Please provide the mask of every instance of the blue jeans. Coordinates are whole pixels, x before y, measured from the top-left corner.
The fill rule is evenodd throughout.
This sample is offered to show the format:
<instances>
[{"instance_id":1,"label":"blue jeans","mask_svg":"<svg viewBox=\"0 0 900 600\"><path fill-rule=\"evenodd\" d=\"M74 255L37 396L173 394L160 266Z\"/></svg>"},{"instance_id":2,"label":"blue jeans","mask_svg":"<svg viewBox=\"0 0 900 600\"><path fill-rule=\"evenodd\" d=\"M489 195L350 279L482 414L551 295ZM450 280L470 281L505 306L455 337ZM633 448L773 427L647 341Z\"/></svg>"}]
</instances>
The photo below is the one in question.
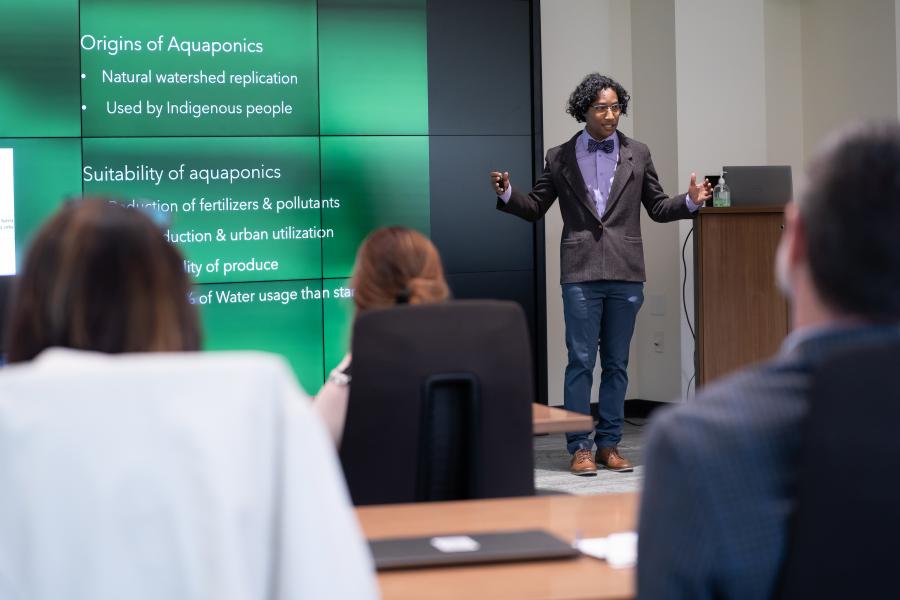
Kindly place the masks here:
<instances>
[{"instance_id":1,"label":"blue jeans","mask_svg":"<svg viewBox=\"0 0 900 600\"><path fill-rule=\"evenodd\" d=\"M637 314L643 302L643 283L618 281L594 281L579 283L562 284L562 289L568 362L565 373L564 404L566 410L586 414L590 414L590 396L596 357L599 350L602 371L599 392L599 419L592 442L589 431L566 433L567 447L570 454L581 448L592 449L595 442L598 447L616 446L620 441L624 416L624 403L628 380L627 371L630 344L634 329Z\"/></svg>"}]
</instances>

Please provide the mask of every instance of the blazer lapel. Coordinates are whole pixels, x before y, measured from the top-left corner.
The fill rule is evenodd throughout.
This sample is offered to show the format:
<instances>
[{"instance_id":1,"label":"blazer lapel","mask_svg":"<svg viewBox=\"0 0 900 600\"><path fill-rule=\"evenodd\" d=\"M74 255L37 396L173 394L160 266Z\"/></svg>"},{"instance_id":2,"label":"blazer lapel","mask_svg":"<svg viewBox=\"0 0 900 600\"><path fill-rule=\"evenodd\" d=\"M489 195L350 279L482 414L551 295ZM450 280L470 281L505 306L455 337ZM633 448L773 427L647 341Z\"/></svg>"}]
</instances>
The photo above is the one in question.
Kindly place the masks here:
<instances>
[{"instance_id":1,"label":"blazer lapel","mask_svg":"<svg viewBox=\"0 0 900 600\"><path fill-rule=\"evenodd\" d=\"M627 137L623 134L619 133L619 163L616 169L605 210L604 215L609 214L612 207L616 203L629 180L632 178L633 170L633 154L629 146Z\"/></svg>"},{"instance_id":2,"label":"blazer lapel","mask_svg":"<svg viewBox=\"0 0 900 600\"><path fill-rule=\"evenodd\" d=\"M588 195L586 185L578 165L575 150L575 145L581 133L581 131L564 144L560 154L561 170L562 175L567 181L578 199L590 212L599 222L601 220L596 205Z\"/></svg>"}]
</instances>

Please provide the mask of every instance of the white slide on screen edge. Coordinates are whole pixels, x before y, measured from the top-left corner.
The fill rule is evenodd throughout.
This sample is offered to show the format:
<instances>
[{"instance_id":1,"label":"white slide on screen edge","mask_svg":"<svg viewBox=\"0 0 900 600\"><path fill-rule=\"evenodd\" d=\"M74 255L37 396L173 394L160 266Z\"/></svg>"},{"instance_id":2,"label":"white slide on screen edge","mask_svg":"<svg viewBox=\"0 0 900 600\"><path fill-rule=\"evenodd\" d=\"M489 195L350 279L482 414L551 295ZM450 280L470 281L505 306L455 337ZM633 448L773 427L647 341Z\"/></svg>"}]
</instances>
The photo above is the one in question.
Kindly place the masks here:
<instances>
[{"instance_id":1,"label":"white slide on screen edge","mask_svg":"<svg viewBox=\"0 0 900 600\"><path fill-rule=\"evenodd\" d=\"M14 191L13 148L0 148L0 276L14 275L16 271L15 238Z\"/></svg>"}]
</instances>

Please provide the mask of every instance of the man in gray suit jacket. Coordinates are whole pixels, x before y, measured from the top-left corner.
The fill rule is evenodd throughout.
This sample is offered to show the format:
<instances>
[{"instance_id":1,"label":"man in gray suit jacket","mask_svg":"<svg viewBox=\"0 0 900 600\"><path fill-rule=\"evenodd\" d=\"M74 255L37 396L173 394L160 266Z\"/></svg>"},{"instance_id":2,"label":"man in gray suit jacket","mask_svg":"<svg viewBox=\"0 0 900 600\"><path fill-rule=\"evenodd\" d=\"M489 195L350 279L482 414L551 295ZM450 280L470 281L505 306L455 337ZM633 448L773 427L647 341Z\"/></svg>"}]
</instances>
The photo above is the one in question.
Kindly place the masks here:
<instances>
[{"instance_id":1,"label":"man in gray suit jacket","mask_svg":"<svg viewBox=\"0 0 900 600\"><path fill-rule=\"evenodd\" d=\"M692 217L697 208L712 195L709 181L697 185L693 174L688 192L670 199L661 187L647 146L617 131L619 116L627 113L630 96L620 84L608 77L594 73L587 75L570 96L567 112L587 126L565 143L548 151L544 171L528 194L510 186L509 173L491 172L498 209L533 222L541 218L558 198L563 222L561 245L561 278L568 359L565 377L564 400L565 409L589 415L593 371L599 347L602 372L598 405L599 419L593 441L588 431L566 433L567 449L572 456L571 471L578 475L595 475L598 463L614 471L632 471L632 464L617 452L623 425L629 349L638 310L642 304L645 273L640 220L641 203L654 221L665 222ZM591 451L596 442L596 457Z\"/></svg>"},{"instance_id":2,"label":"man in gray suit jacket","mask_svg":"<svg viewBox=\"0 0 900 600\"><path fill-rule=\"evenodd\" d=\"M900 126L894 122L862 126L832 137L811 162L805 187L786 211L786 227L776 257L776 272L780 286L790 300L793 329L778 355L770 361L703 388L693 402L660 413L651 424L646 449L646 473L639 524L638 596L649 599L772 598L786 549L786 535L795 500L801 425L807 414L814 370L837 353L900 339ZM848 401L846 421L834 423L834 434L846 440L849 453L856 430L852 404Z\"/></svg>"}]
</instances>

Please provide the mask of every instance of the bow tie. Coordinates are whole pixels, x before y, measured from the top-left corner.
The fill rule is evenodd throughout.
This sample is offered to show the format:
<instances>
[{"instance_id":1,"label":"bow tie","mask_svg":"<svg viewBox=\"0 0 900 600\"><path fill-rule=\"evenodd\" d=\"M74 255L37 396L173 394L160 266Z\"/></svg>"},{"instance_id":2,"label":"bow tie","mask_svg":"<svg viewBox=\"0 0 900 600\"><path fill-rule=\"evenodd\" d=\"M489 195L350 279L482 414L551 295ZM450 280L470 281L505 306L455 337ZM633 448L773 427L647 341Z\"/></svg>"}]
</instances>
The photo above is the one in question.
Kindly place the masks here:
<instances>
[{"instance_id":1,"label":"bow tie","mask_svg":"<svg viewBox=\"0 0 900 600\"><path fill-rule=\"evenodd\" d=\"M614 149L615 145L614 141L612 139L608 139L601 141L597 141L589 137L588 144L588 153L595 153L598 149L602 151L607 154L611 153Z\"/></svg>"}]
</instances>

